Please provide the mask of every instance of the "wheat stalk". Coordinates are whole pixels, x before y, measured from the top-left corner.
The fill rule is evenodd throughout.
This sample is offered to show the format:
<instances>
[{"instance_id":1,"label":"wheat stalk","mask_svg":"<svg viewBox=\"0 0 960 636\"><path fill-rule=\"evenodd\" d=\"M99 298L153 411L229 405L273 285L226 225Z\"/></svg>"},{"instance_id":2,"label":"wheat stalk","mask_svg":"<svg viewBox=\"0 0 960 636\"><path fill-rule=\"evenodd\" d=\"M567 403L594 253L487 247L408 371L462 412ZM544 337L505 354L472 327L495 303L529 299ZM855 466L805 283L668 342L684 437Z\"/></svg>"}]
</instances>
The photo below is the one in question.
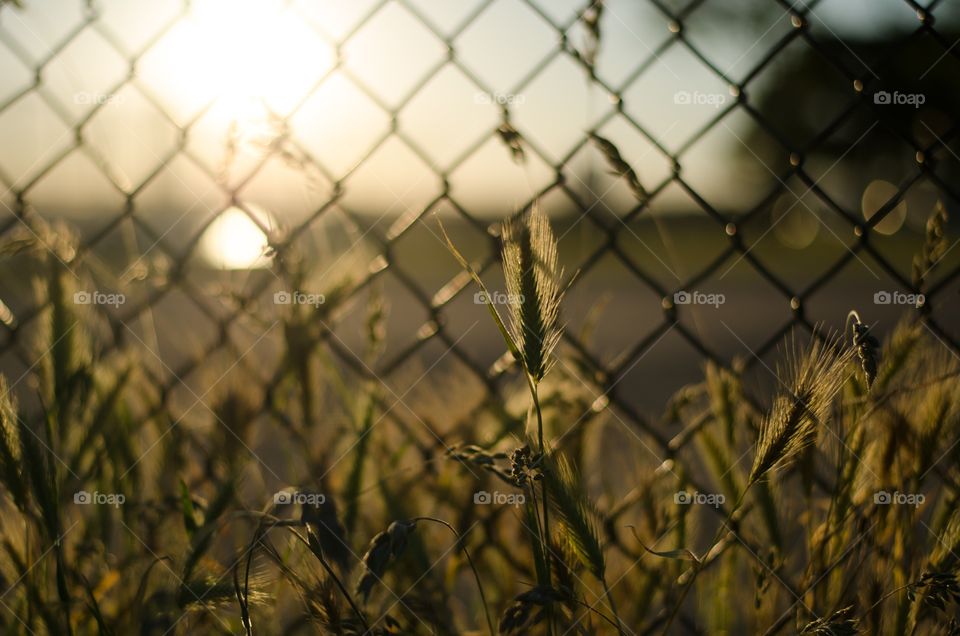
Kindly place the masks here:
<instances>
[{"instance_id":1,"label":"wheat stalk","mask_svg":"<svg viewBox=\"0 0 960 636\"><path fill-rule=\"evenodd\" d=\"M560 338L559 312L562 293L560 282L562 274L558 264L557 244L548 219L539 206L535 205L529 213L505 222L502 226L503 247L502 252L504 273L510 301L510 332L519 349L525 370L535 382L539 382L546 374L551 364L551 355Z\"/></svg>"},{"instance_id":2,"label":"wheat stalk","mask_svg":"<svg viewBox=\"0 0 960 636\"><path fill-rule=\"evenodd\" d=\"M841 348L836 336L821 340L815 336L812 344L806 353L799 352L795 345L790 355L786 370L780 373L786 377L785 384L787 391L776 398L769 414L761 423L755 458L748 480L748 486L788 464L805 448L815 441L819 427L827 418L833 400L847 379L846 368L853 351Z\"/></svg>"}]
</instances>

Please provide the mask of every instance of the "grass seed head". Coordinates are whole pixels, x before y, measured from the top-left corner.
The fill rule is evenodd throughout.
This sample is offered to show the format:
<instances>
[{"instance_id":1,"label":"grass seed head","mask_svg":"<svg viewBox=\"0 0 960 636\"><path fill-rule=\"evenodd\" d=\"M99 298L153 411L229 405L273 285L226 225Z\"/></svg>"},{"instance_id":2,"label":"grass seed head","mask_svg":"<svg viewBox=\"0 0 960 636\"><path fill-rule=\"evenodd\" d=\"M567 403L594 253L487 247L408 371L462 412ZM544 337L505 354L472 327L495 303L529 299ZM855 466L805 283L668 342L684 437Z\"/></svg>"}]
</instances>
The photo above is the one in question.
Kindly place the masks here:
<instances>
[{"instance_id":1,"label":"grass seed head","mask_svg":"<svg viewBox=\"0 0 960 636\"><path fill-rule=\"evenodd\" d=\"M357 586L357 593L363 596L364 601L367 600L373 587L382 577L391 561L399 557L405 549L409 535L415 529L415 522L405 521L393 521L386 530L379 533L372 539L367 551L362 558L363 572Z\"/></svg>"},{"instance_id":2,"label":"grass seed head","mask_svg":"<svg viewBox=\"0 0 960 636\"><path fill-rule=\"evenodd\" d=\"M800 630L800 634L812 636L853 636L862 632L859 627L859 619L851 616L852 606L848 606L835 612L828 617L823 618L819 618L807 624Z\"/></svg>"},{"instance_id":3,"label":"grass seed head","mask_svg":"<svg viewBox=\"0 0 960 636\"><path fill-rule=\"evenodd\" d=\"M920 252L913 258L912 281L916 289L922 289L930 272L936 267L945 254L948 248L948 242L946 236L946 226L948 219L947 211L942 201L938 201L934 211L928 219L926 225L925 240Z\"/></svg>"},{"instance_id":4,"label":"grass seed head","mask_svg":"<svg viewBox=\"0 0 960 636\"><path fill-rule=\"evenodd\" d=\"M852 321L853 345L866 379L867 389L871 388L877 376L880 343L870 332L870 327L861 321L857 312L851 311L847 319Z\"/></svg>"},{"instance_id":5,"label":"grass seed head","mask_svg":"<svg viewBox=\"0 0 960 636\"><path fill-rule=\"evenodd\" d=\"M761 424L756 455L749 479L749 483L754 483L769 473L788 464L816 439L818 428L828 417L831 404L846 380L846 367L852 353L847 349L840 351L841 342L834 336L823 341L815 336L807 352L799 352L794 345L786 370L779 373L788 391L776 397L771 411Z\"/></svg>"},{"instance_id":6,"label":"grass seed head","mask_svg":"<svg viewBox=\"0 0 960 636\"><path fill-rule=\"evenodd\" d=\"M501 617L499 627L499 634L526 634L532 628L546 620L548 606L555 602L561 601L565 598L558 590L545 586L537 586L516 596Z\"/></svg>"},{"instance_id":7,"label":"grass seed head","mask_svg":"<svg viewBox=\"0 0 960 636\"><path fill-rule=\"evenodd\" d=\"M598 516L592 502L584 495L579 486L582 481L567 461L561 457L549 457L546 469L544 473L548 491L551 496L550 502L555 509L561 522L561 537L569 546L573 555L599 580L603 580L605 569L605 559L599 531Z\"/></svg>"},{"instance_id":8,"label":"grass seed head","mask_svg":"<svg viewBox=\"0 0 960 636\"><path fill-rule=\"evenodd\" d=\"M526 371L535 382L541 380L549 369L553 350L560 338L559 313L562 291L560 286L562 273L559 267L556 241L547 217L537 205L530 212L506 222L502 228L503 250L503 265L510 302L510 333L518 348Z\"/></svg>"}]
</instances>

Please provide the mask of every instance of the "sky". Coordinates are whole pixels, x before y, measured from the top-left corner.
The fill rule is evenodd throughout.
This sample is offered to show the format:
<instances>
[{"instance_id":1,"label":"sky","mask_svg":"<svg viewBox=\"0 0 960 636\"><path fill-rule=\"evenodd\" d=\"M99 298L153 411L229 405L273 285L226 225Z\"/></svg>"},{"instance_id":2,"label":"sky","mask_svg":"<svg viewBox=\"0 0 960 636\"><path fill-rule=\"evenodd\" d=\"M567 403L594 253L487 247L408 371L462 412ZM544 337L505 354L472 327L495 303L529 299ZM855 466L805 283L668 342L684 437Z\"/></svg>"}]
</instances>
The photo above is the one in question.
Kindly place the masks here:
<instances>
[{"instance_id":1,"label":"sky","mask_svg":"<svg viewBox=\"0 0 960 636\"><path fill-rule=\"evenodd\" d=\"M570 156L591 129L614 141L649 190L671 175L671 160L629 122L636 121L669 152L678 150L733 99L726 84L684 47L676 44L654 55L672 36L667 18L646 1L610 0L603 15L595 71L601 82L623 96L621 116L615 98L567 54L558 54L558 26L567 27L570 44L583 52L590 38L574 17L583 3L564 0L521 0L414 0L390 2L371 15L375 1L197 0L184 17L182 3L174 0L108 0L94 3L95 17L77 0L25 0L23 10L4 5L0 12L0 202L9 207L15 192L26 190L28 201L43 213L75 219L107 218L123 208L127 197L163 231L168 215L175 214L181 229L196 227L231 205L231 193L266 217L292 223L309 215L331 194L333 181L343 180L345 208L398 217L417 211L443 192L445 178L456 201L477 216L503 217L554 180L559 162L574 191L603 190L612 207L630 208L631 196L611 178L590 179L589 174L606 172L603 158L589 145ZM777 3L758 0L711 0L684 20L684 34L735 82L741 80L793 26ZM684 173L724 208L737 209L772 176L764 167L740 162L751 121L734 113L682 154ZM823 0L814 10L809 24L814 37L871 40L914 29L918 19L902 0ZM526 162L518 163L495 133L505 104L512 124L529 142ZM682 194L670 188L656 203L665 210L689 205ZM940 26L960 15L957 4L938 16ZM761 74L750 89L759 95L772 79ZM672 0L665 3L674 10L686 3ZM84 144L76 148L78 127Z\"/></svg>"}]
</instances>

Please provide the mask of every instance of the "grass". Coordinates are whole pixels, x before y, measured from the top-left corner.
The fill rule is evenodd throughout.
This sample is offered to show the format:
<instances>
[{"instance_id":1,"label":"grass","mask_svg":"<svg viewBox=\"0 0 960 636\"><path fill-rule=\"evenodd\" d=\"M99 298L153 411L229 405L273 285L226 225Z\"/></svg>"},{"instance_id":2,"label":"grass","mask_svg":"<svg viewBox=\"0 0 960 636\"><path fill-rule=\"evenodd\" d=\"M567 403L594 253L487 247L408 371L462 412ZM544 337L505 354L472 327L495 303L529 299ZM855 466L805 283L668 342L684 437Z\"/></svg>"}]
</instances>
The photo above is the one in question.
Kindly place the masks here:
<instances>
[{"instance_id":1,"label":"grass","mask_svg":"<svg viewBox=\"0 0 960 636\"><path fill-rule=\"evenodd\" d=\"M390 420L393 394L338 364L320 326L293 306L284 320L285 355L269 390L241 382L204 397L205 409L182 422L172 397L160 394L142 359L100 352L92 313L70 302L78 281L61 266L76 252L69 235L37 226L39 241L5 246L29 261L43 320L30 335L38 364L25 379L0 379L0 624L6 634L674 634L924 634L955 633L960 612L960 474L960 366L918 321L905 321L882 340L863 313L851 312L846 332L795 333L785 346L773 396L757 395L739 369L704 363L704 379L664 399L664 449L625 427L576 349L562 345L563 276L556 241L545 215L535 208L501 226L507 304L476 309L495 324L514 363L501 400L488 400L434 437L420 426L450 417L440 409ZM364 362L373 366L383 349L387 308L374 293L361 326L366 338ZM944 221L935 217L915 262L919 282L944 248ZM490 298L486 284L448 238L450 253Z\"/></svg>"}]
</instances>

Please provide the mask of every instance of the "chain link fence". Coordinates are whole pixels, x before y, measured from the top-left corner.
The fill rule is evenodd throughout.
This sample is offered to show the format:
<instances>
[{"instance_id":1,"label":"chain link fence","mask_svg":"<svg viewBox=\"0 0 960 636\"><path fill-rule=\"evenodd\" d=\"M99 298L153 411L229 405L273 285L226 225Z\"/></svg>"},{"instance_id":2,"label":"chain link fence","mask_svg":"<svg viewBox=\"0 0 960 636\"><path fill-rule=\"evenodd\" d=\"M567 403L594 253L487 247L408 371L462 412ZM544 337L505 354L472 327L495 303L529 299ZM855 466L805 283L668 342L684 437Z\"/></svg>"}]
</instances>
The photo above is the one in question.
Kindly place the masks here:
<instances>
[{"instance_id":1,"label":"chain link fence","mask_svg":"<svg viewBox=\"0 0 960 636\"><path fill-rule=\"evenodd\" d=\"M960 351L956 319L960 256L951 239L938 251L924 235L949 230L944 216L957 207L959 14L947 1L879 0L869 16L844 2L677 0L562 2L550 0L279 2L248 13L245 3L24 2L0 5L0 236L6 260L0 274L0 359L13 386L40 372L31 332L47 313L11 245L38 240L75 279L74 302L97 317L90 329L101 356L132 351L156 392L145 397L147 418L166 414L172 430L223 384L263 393L262 413L280 422L289 416L278 393L297 352L321 352L361 382L380 386L382 418L431 459L458 442L458 426L489 409L502 414L511 394L511 365L470 281L443 247L437 218L494 289L499 289L498 221L540 204L553 217L568 280L562 371L589 388L590 398L561 439L601 414L612 414L660 461L677 456L697 434L698 424L671 434L650 414L709 360L766 374L767 360L790 331L812 332L821 320L839 328L851 308L887 334L895 317L912 312L955 357ZM622 554L638 560L611 528L635 499L604 511L610 541ZM383 336L365 315L384 301L391 307ZM254 455L279 484L288 480L286 461L266 463ZM64 248L60 235L77 232L79 248ZM364 349L365 341L383 339L382 355ZM759 566L762 549L741 539ZM491 542L507 561L511 550Z\"/></svg>"},{"instance_id":2,"label":"chain link fence","mask_svg":"<svg viewBox=\"0 0 960 636\"><path fill-rule=\"evenodd\" d=\"M926 296L917 311L931 332L956 353L959 334L950 322L959 269L953 252L912 274L909 258L923 243L922 231L883 231L917 191L926 192L918 227L935 208L957 205L956 23L947 2L890 1L882 9L910 27L879 44L838 35L826 20L828 2L746 2L764 16L739 58L700 33L707 27L748 20L711 1L647 0L640 9L611 2L571 3L507 0L449 3L389 0L353 4L323 24L308 3L288 2L277 8L290 28L277 40L229 42L229 9L207 50L188 44L204 5L158 3L148 12L112 3L66 3L47 29L37 2L0 8L0 51L5 69L0 98L2 213L0 236L10 241L59 218L61 208L90 208L78 217L82 246L63 266L77 273L79 287L105 326L100 348L139 349L159 390L158 410L212 369L241 368L270 394L284 340L308 349L324 342L357 375L375 381L393 377L419 356L420 374L433 380L450 360L471 377L483 396L475 408L500 400L508 365L490 357L490 333L478 342L458 305L476 291L443 250L434 216L441 218L484 275L497 272L497 220L540 201L555 218L565 251L571 296L585 312L601 296L611 267L620 273L615 293L638 299L608 338L617 355L601 356L580 331L567 328L563 344L585 363L582 371L611 405L669 455L676 450L638 406L625 379L668 336L701 357L729 365L731 349L721 351L690 317L724 294L710 284L735 268L746 273L741 290L765 287L763 300L739 302L724 322L748 368L755 366L796 326L811 331L818 320L836 321L838 307L816 302L852 269L869 271L866 298L893 305L910 293ZM152 79L220 49L248 54L236 83L280 81L278 93L258 104L253 131L233 113L212 133L207 120L223 101L221 86L189 85L179 93L158 91ZM605 105L565 123L561 141L536 133L537 119L523 116L524 102L552 74L569 91L585 91ZM8 364L30 374L36 365L25 334L42 313L19 274L7 270L2 350ZM373 364L357 350L358 314L383 285L392 305L386 355ZM463 116L457 148L434 153L431 118L457 118L467 107L433 86L444 73L453 73L484 117ZM786 250L767 233L793 239L811 232L811 223L792 225L794 207L815 200L814 227L833 251L796 252L797 272L777 271ZM702 179L735 156L758 165L765 184L750 197L717 199L713 191L746 189L733 175L719 185ZM834 187L833 167L849 178L878 156L897 165L897 177L860 196L861 188ZM261 309L311 302L323 303L314 329L285 334ZM642 103L656 98L709 116L668 127L643 115ZM665 65L690 70L697 65L689 90L658 94ZM719 157L708 139L735 118L745 123L734 149ZM259 68L285 37L303 58L286 68ZM220 270L203 256L218 231L220 257L241 259ZM483 55L461 53L478 42L508 78L488 71ZM682 200L684 214L654 214L658 202ZM324 121L329 100L348 104L341 120ZM423 168L428 189L404 171L413 163ZM563 93L537 117L565 109ZM293 203L281 195L296 186L308 192ZM35 152L17 142L33 126ZM363 134L337 135L349 122ZM265 237L267 253L248 254ZM404 389L390 388L394 400L403 403ZM438 441L420 429L426 448ZM473 170L490 180L460 178Z\"/></svg>"}]
</instances>

